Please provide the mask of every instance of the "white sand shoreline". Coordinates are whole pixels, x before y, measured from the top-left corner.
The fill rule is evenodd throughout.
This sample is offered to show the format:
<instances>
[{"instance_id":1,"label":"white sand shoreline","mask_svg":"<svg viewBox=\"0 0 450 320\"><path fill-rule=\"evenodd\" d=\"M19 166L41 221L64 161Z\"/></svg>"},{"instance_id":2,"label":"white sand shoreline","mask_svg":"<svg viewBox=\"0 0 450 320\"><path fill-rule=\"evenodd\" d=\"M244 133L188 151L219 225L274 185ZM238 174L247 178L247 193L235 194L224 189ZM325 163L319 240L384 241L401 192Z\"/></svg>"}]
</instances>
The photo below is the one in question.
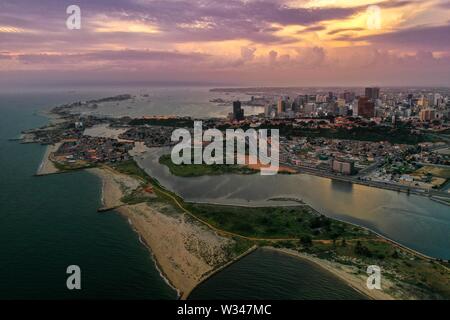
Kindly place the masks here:
<instances>
[{"instance_id":1,"label":"white sand shoreline","mask_svg":"<svg viewBox=\"0 0 450 320\"><path fill-rule=\"evenodd\" d=\"M173 285L158 263L157 259L154 253L151 248L142 237L138 230L137 229L133 224L130 218L127 218L127 221L133 230L138 236L138 238L141 244L145 246L149 252L152 260L160 276L167 285L173 289L177 294L177 296L178 300L181 296L180 290ZM120 212L120 208L118 211Z\"/></svg>"},{"instance_id":2,"label":"white sand shoreline","mask_svg":"<svg viewBox=\"0 0 450 320\"><path fill-rule=\"evenodd\" d=\"M46 146L46 150L43 156L43 158L39 167L36 173L37 176L49 175L61 172L58 170L54 164L51 159L52 154L58 150L61 144L62 143L57 143L53 145L48 145Z\"/></svg>"},{"instance_id":3,"label":"white sand shoreline","mask_svg":"<svg viewBox=\"0 0 450 320\"><path fill-rule=\"evenodd\" d=\"M126 218L133 230L138 233L139 239L147 248L152 256L156 266L164 281L177 291L179 298L183 298L185 294L192 291L205 276L230 260L224 250L233 243L231 239L219 236L213 231L192 221L182 213L174 211L165 203L143 203L132 205L125 204L120 200L125 194L126 185L130 185L134 191L132 180L138 185L142 182L130 176L105 168L94 168L87 171L101 178L103 186L102 191L103 205L108 208L113 208Z\"/></svg>"}]
</instances>

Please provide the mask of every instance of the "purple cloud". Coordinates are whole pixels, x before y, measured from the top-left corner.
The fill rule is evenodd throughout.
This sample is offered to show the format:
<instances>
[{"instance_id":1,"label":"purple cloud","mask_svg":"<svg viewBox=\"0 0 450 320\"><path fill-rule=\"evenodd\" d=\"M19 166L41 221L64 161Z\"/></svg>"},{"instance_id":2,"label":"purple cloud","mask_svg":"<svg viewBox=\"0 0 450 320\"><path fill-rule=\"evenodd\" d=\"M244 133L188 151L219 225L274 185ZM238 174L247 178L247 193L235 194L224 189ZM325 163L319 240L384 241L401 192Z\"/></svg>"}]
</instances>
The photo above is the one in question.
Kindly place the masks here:
<instances>
[{"instance_id":1,"label":"purple cloud","mask_svg":"<svg viewBox=\"0 0 450 320\"><path fill-rule=\"evenodd\" d=\"M450 25L443 25L445 26L425 27L419 27L388 33L370 36L352 38L357 41L364 40L369 41L375 45L384 46L400 46L418 48L429 50L450 49ZM349 38L341 38L341 39L349 40Z\"/></svg>"}]
</instances>

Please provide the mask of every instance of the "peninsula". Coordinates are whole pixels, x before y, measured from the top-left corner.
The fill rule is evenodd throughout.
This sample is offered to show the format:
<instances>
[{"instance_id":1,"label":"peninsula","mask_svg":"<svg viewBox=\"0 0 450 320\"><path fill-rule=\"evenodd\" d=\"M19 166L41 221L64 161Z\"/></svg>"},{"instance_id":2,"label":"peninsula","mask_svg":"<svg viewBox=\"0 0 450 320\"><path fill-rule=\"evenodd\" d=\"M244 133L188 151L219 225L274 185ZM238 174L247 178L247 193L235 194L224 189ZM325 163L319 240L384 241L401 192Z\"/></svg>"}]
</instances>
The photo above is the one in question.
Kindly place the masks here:
<instances>
[{"instance_id":1,"label":"peninsula","mask_svg":"<svg viewBox=\"0 0 450 320\"><path fill-rule=\"evenodd\" d=\"M135 132L143 125L132 126L133 119L83 118L80 114L72 113L70 105L54 108L50 113L59 121L52 121L48 126L26 132L28 141L50 144L39 171L39 175L86 169L103 180L103 205L99 212L117 211L124 216L149 248L161 272L171 285L177 289L181 298L186 299L195 287L216 272L259 247L270 248L311 261L331 272L356 290L374 299L450 299L450 266L448 262L428 257L384 238L364 228L328 218L300 201L297 206L244 207L189 203L163 186L135 163L134 157L142 157L148 148L166 145L169 140L158 138L157 132L164 133L167 126L150 125L152 136L141 136ZM384 281L382 290L369 290L366 285L367 275L365 271L368 265L380 265L383 269ZM112 129L120 128L128 133L120 135L117 139L112 138L85 136L85 128L107 124ZM252 173L252 169L244 167L233 167L224 171L220 168L213 170L213 174L224 174L232 172ZM205 174L201 166L185 175L185 169L177 174L188 176ZM166 157L162 157L160 161L175 170ZM149 130L148 124L144 124L145 130Z\"/></svg>"}]
</instances>

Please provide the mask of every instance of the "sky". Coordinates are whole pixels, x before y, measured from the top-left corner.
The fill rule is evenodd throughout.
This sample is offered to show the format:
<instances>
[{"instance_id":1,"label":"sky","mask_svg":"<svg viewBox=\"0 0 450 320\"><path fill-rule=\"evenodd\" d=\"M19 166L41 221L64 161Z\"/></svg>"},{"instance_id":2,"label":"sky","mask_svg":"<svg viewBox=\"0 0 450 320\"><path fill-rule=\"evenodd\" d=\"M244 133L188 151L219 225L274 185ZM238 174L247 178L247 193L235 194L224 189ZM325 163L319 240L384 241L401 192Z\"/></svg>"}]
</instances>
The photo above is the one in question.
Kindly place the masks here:
<instances>
[{"instance_id":1,"label":"sky","mask_svg":"<svg viewBox=\"0 0 450 320\"><path fill-rule=\"evenodd\" d=\"M213 83L218 85L323 86L450 86L450 0L69 0L0 0L0 86L19 86L70 84L148 83ZM66 22L71 15L65 11L71 4L80 7L80 29L68 29Z\"/></svg>"}]
</instances>

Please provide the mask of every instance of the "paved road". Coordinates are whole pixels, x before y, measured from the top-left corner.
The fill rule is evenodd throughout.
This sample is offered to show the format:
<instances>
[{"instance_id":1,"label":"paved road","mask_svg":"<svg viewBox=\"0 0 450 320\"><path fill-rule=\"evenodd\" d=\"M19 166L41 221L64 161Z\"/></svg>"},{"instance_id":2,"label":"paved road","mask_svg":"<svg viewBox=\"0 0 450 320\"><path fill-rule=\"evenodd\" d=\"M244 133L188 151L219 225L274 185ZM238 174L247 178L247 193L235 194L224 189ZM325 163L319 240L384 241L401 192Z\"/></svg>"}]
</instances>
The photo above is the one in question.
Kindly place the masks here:
<instances>
[{"instance_id":1,"label":"paved road","mask_svg":"<svg viewBox=\"0 0 450 320\"><path fill-rule=\"evenodd\" d=\"M379 188L416 194L429 197L435 196L450 199L450 194L446 192L435 190L422 189L417 187L412 187L381 182L360 180L357 176L341 176L311 168L299 166L295 166L291 164L287 163L280 164L298 171L302 174L302 172L326 178L342 181L374 187Z\"/></svg>"}]
</instances>

